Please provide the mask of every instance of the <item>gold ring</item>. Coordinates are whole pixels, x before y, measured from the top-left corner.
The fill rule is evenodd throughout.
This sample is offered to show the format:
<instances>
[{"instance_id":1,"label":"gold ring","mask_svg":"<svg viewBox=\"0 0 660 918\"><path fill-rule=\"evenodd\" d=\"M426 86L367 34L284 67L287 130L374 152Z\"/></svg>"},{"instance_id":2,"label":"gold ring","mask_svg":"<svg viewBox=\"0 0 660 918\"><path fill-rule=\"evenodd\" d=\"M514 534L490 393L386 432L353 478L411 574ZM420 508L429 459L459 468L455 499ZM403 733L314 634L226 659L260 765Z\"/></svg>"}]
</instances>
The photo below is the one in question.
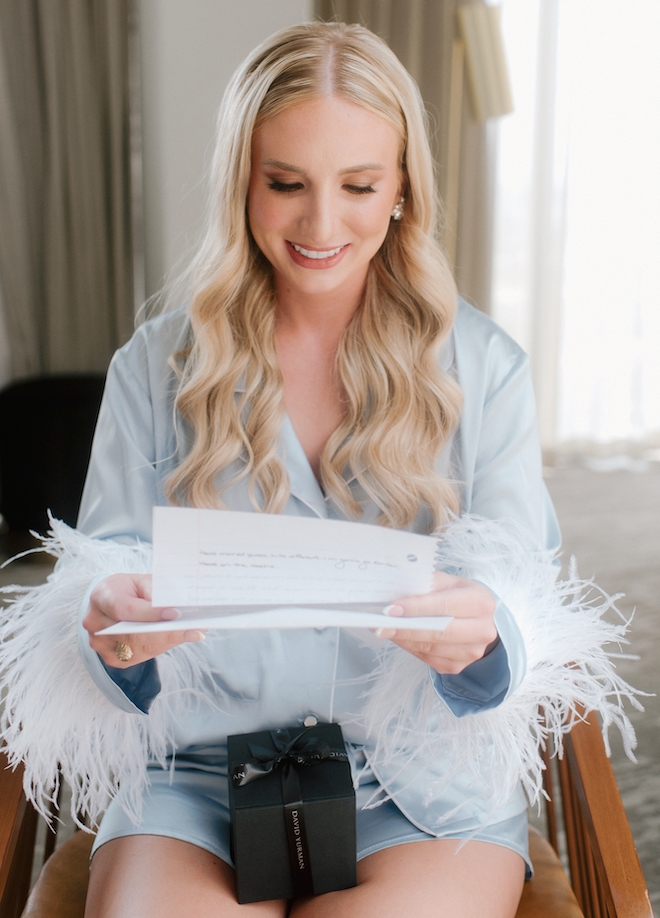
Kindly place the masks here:
<instances>
[{"instance_id":1,"label":"gold ring","mask_svg":"<svg viewBox=\"0 0 660 918\"><path fill-rule=\"evenodd\" d=\"M116 645L115 650L115 654L119 661L124 662L129 662L133 656L133 651L130 645L126 642L119 641Z\"/></svg>"}]
</instances>

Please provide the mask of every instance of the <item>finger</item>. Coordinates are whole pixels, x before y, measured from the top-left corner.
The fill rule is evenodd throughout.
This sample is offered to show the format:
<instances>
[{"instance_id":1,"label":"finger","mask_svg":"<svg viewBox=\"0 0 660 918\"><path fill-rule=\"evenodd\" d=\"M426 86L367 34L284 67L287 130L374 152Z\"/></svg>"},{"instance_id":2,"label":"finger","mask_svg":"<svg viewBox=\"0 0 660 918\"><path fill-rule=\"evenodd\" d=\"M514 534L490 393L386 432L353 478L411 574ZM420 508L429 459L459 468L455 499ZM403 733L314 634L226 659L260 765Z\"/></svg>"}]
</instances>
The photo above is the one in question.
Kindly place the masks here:
<instances>
[{"instance_id":1,"label":"finger","mask_svg":"<svg viewBox=\"0 0 660 918\"><path fill-rule=\"evenodd\" d=\"M387 614L394 617L416 617L443 616L455 618L478 618L492 617L495 607L495 600L492 593L484 586L466 581L459 581L459 585L455 584L439 590L434 590L428 593L401 599L387 609ZM403 609L403 615L399 614L399 609Z\"/></svg>"},{"instance_id":2,"label":"finger","mask_svg":"<svg viewBox=\"0 0 660 918\"><path fill-rule=\"evenodd\" d=\"M150 621L173 620L180 617L178 610L170 607L154 607L151 603L151 579L147 574L142 576L114 577L101 581L92 593L90 611L98 613L109 620L108 624L120 621Z\"/></svg>"},{"instance_id":3,"label":"finger","mask_svg":"<svg viewBox=\"0 0 660 918\"><path fill-rule=\"evenodd\" d=\"M205 640L205 632L195 629L191 629L184 631L161 632L155 633L115 635L110 636L102 635L90 635L90 645L103 659L110 666L123 669L140 664L182 644L190 642L197 643ZM130 659L126 660L116 654L120 651L124 656L129 647Z\"/></svg>"},{"instance_id":4,"label":"finger","mask_svg":"<svg viewBox=\"0 0 660 918\"><path fill-rule=\"evenodd\" d=\"M492 616L482 618L455 618L442 630L414 630L397 627L399 623L403 624L406 618L398 619L396 628L392 628L393 621L390 626L379 629L377 633L380 637L388 639L408 650L417 648L421 645L432 644L442 649L442 654L447 653L447 648L455 645L459 647L464 645L482 647L482 654L484 648L497 639L497 630Z\"/></svg>"},{"instance_id":5,"label":"finger","mask_svg":"<svg viewBox=\"0 0 660 918\"><path fill-rule=\"evenodd\" d=\"M418 657L441 658L448 661L473 661L482 657L487 646L483 642L465 643L452 643L445 645L436 641L417 642L413 641L400 641L395 637L391 641L402 649Z\"/></svg>"},{"instance_id":6,"label":"finger","mask_svg":"<svg viewBox=\"0 0 660 918\"><path fill-rule=\"evenodd\" d=\"M456 674L461 672L470 664L482 658L484 651L484 644L452 644L446 647L433 642L416 643L410 642L399 642L395 638L392 642L441 674Z\"/></svg>"},{"instance_id":7,"label":"finger","mask_svg":"<svg viewBox=\"0 0 660 918\"><path fill-rule=\"evenodd\" d=\"M186 642L194 642L192 643L202 642L206 640L206 633L207 629L195 629L193 630L187 630L184 632L183 641Z\"/></svg>"},{"instance_id":8,"label":"finger","mask_svg":"<svg viewBox=\"0 0 660 918\"><path fill-rule=\"evenodd\" d=\"M84 617L82 623L84 627L90 635L90 639L106 628L115 625L120 621L174 620L180 618L180 611L173 609L160 609L154 610L149 604L142 609L133 607L130 611L122 606L115 609L108 610L111 614L91 605ZM112 639L118 640L115 634Z\"/></svg>"},{"instance_id":9,"label":"finger","mask_svg":"<svg viewBox=\"0 0 660 918\"><path fill-rule=\"evenodd\" d=\"M392 618L419 617L454 617L457 611L461 615L462 608L465 604L461 593L456 587L441 591L433 591L429 593L399 599L384 610L385 614Z\"/></svg>"},{"instance_id":10,"label":"finger","mask_svg":"<svg viewBox=\"0 0 660 918\"><path fill-rule=\"evenodd\" d=\"M135 574L130 576L134 588L136 607L136 613L140 614L146 608L141 605L141 601L145 601L154 612L160 610L161 614L156 618L142 618L130 619L139 621L160 620L174 620L182 616L180 611L173 607L167 606L152 606L152 574Z\"/></svg>"},{"instance_id":11,"label":"finger","mask_svg":"<svg viewBox=\"0 0 660 918\"><path fill-rule=\"evenodd\" d=\"M443 571L435 571L433 575L433 591L439 591L456 587L465 582L465 579L455 575L453 575Z\"/></svg>"},{"instance_id":12,"label":"finger","mask_svg":"<svg viewBox=\"0 0 660 918\"><path fill-rule=\"evenodd\" d=\"M181 612L171 607L154 607L148 599L137 598L108 594L98 606L100 612L114 623L118 621L145 622L168 620L175 620L180 618Z\"/></svg>"},{"instance_id":13,"label":"finger","mask_svg":"<svg viewBox=\"0 0 660 918\"><path fill-rule=\"evenodd\" d=\"M151 574L133 574L133 581L135 584L137 595L151 602L153 579Z\"/></svg>"},{"instance_id":14,"label":"finger","mask_svg":"<svg viewBox=\"0 0 660 918\"><path fill-rule=\"evenodd\" d=\"M435 571L433 577L433 583L432 590L427 593L404 597L389 605L383 610L386 615L397 617L406 615L412 616L417 605L424 605L420 601L427 597L434 597L434 601L440 601L439 594L458 589L468 581L441 571ZM447 598L451 602L451 596Z\"/></svg>"},{"instance_id":15,"label":"finger","mask_svg":"<svg viewBox=\"0 0 660 918\"><path fill-rule=\"evenodd\" d=\"M442 630L410 630L395 628L381 628L376 631L378 637L384 638L392 641L400 646L409 645L413 647L425 645L435 645L440 642L447 642L446 632L450 626Z\"/></svg>"},{"instance_id":16,"label":"finger","mask_svg":"<svg viewBox=\"0 0 660 918\"><path fill-rule=\"evenodd\" d=\"M165 632L138 634L132 634L128 639L137 655L151 658L185 643L197 643L205 640L205 634L195 628L183 631L179 630L170 632Z\"/></svg>"}]
</instances>

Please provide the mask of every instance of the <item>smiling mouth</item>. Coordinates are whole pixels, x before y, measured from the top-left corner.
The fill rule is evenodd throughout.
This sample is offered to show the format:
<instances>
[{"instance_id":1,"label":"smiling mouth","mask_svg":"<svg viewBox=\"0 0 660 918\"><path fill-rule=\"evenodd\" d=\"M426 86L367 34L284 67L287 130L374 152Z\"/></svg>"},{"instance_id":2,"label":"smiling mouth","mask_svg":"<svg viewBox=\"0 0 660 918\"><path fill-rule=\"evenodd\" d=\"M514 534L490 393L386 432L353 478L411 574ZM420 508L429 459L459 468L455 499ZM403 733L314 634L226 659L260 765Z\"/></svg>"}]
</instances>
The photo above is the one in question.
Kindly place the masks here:
<instances>
[{"instance_id":1,"label":"smiling mouth","mask_svg":"<svg viewBox=\"0 0 660 918\"><path fill-rule=\"evenodd\" d=\"M345 246L340 246L332 249L322 250L310 250L291 242L290 244L295 251L307 258L314 260L320 260L332 258L340 252Z\"/></svg>"}]
</instances>

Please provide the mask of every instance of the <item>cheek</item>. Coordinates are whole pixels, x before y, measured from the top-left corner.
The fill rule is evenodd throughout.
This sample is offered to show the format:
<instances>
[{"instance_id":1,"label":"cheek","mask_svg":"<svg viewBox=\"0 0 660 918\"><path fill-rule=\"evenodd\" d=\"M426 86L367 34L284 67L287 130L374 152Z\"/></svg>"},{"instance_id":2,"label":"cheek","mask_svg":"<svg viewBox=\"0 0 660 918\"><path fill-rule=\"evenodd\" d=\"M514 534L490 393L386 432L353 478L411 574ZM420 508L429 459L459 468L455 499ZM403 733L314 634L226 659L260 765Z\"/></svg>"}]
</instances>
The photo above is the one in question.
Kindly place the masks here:
<instances>
[{"instance_id":1,"label":"cheek","mask_svg":"<svg viewBox=\"0 0 660 918\"><path fill-rule=\"evenodd\" d=\"M248 198L248 221L251 229L254 235L258 234L264 222L263 205L259 195L250 191Z\"/></svg>"},{"instance_id":2,"label":"cheek","mask_svg":"<svg viewBox=\"0 0 660 918\"><path fill-rule=\"evenodd\" d=\"M365 238L377 238L382 242L389 228L391 212L391 208L379 201L377 205L355 216L353 223L353 228L357 233Z\"/></svg>"},{"instance_id":3,"label":"cheek","mask_svg":"<svg viewBox=\"0 0 660 918\"><path fill-rule=\"evenodd\" d=\"M248 204L248 216L253 233L265 233L276 230L286 225L289 220L286 207L277 201L258 194L250 197Z\"/></svg>"}]
</instances>

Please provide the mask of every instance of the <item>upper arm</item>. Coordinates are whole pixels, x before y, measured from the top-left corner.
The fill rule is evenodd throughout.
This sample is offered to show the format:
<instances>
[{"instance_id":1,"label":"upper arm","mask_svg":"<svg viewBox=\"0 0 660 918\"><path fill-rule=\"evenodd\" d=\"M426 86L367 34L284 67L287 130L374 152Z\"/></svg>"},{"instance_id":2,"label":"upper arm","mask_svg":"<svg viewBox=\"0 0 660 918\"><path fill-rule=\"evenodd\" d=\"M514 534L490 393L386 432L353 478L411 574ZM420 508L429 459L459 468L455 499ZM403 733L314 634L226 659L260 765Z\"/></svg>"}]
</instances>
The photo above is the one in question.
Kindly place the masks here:
<instances>
[{"instance_id":1,"label":"upper arm","mask_svg":"<svg viewBox=\"0 0 660 918\"><path fill-rule=\"evenodd\" d=\"M158 335L159 329L140 330L126 346L116 353L110 365L93 443L89 466L78 518L78 528L89 535L100 538L151 541L151 524L152 506L165 503L164 482L175 463L177 453L173 417L176 378L167 361L176 345L168 334Z\"/></svg>"},{"instance_id":2,"label":"upper arm","mask_svg":"<svg viewBox=\"0 0 660 918\"><path fill-rule=\"evenodd\" d=\"M463 483L463 510L489 519L515 521L543 548L556 551L560 543L560 535L555 513L543 480L541 452L538 433L535 400L528 358L502 331L490 323L474 347L470 347L470 340L458 340L456 349L457 369L465 400L460 433L459 475Z\"/></svg>"}]
</instances>

